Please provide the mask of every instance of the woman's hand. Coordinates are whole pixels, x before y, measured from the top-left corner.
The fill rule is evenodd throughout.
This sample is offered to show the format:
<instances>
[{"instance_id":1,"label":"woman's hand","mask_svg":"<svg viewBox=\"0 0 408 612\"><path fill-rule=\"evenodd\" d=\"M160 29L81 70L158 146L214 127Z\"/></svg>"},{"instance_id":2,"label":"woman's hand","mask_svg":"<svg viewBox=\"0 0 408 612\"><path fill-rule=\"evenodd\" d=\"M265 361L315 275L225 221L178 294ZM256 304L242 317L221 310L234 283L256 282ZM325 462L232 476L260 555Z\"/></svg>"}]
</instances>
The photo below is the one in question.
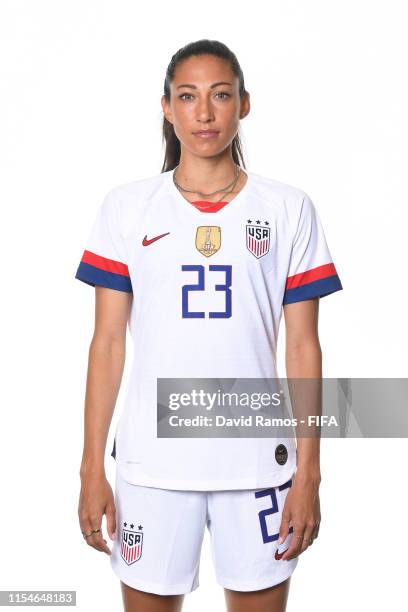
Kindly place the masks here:
<instances>
[{"instance_id":1,"label":"woman's hand","mask_svg":"<svg viewBox=\"0 0 408 612\"><path fill-rule=\"evenodd\" d=\"M293 527L293 534L290 546L280 559L285 560L290 560L302 553L313 541L318 535L319 527L321 518L320 509L319 493L320 477L315 477L307 472L303 472L298 470L294 477L294 481L286 497L284 507L282 513L281 525L279 533L280 537L277 543L283 543L289 532L290 521Z\"/></svg>"},{"instance_id":2,"label":"woman's hand","mask_svg":"<svg viewBox=\"0 0 408 612\"><path fill-rule=\"evenodd\" d=\"M89 474L85 476L81 476L81 486L78 513L81 531L86 534L91 534L85 539L88 544L96 549L109 555L112 554L104 539L101 531L92 534L92 530L102 529L102 516L106 513L107 528L109 536L113 541L116 536L116 512L113 493L110 484L104 475Z\"/></svg>"}]
</instances>

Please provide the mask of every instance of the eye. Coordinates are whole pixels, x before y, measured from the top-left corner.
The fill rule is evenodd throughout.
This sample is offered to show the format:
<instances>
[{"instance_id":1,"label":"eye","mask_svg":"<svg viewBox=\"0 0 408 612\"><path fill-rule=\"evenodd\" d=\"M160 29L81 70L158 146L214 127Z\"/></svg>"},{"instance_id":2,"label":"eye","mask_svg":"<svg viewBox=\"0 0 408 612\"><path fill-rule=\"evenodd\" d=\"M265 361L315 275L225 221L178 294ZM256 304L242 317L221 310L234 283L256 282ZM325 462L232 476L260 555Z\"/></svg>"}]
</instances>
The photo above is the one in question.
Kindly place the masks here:
<instances>
[{"instance_id":1,"label":"eye","mask_svg":"<svg viewBox=\"0 0 408 612\"><path fill-rule=\"evenodd\" d=\"M192 94L186 92L178 96L180 100L181 99L191 99L192 96L193 98ZM217 96L225 96L220 99L225 99L231 97L231 94L230 94L226 92L218 92L214 95ZM185 96L189 96L189 98L185 98Z\"/></svg>"}]
</instances>

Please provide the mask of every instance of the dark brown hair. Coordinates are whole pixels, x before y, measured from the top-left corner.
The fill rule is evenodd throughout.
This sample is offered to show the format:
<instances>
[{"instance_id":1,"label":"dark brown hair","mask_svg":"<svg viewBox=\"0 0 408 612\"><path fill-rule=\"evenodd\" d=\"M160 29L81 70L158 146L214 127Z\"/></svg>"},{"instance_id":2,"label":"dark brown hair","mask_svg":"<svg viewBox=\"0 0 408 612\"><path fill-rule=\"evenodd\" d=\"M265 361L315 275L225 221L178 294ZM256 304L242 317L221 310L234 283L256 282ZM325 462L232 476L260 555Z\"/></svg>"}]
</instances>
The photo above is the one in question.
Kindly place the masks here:
<instances>
[{"instance_id":1,"label":"dark brown hair","mask_svg":"<svg viewBox=\"0 0 408 612\"><path fill-rule=\"evenodd\" d=\"M167 69L164 84L164 92L167 102L170 102L170 84L174 77L175 70L178 64L191 56L204 55L210 54L229 61L234 74L239 80L239 93L241 100L246 93L243 73L235 54L224 44L215 40L203 39L190 43L178 50L172 57ZM181 146L178 138L175 133L173 125L163 116L162 138L162 142L165 142L165 156L161 172L171 171L179 164L181 151ZM232 142L232 154L234 162L246 168L243 156L241 141L238 132Z\"/></svg>"}]
</instances>

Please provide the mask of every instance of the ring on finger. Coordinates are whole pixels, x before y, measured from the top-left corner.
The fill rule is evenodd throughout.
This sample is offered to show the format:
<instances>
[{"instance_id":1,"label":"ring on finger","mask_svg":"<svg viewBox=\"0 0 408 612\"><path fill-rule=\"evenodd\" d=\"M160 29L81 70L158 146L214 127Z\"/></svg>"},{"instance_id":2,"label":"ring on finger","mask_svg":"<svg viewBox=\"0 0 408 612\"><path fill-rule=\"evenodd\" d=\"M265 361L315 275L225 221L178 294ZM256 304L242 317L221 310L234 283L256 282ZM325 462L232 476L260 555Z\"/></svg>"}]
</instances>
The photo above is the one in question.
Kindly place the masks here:
<instances>
[{"instance_id":1,"label":"ring on finger","mask_svg":"<svg viewBox=\"0 0 408 612\"><path fill-rule=\"evenodd\" d=\"M100 532L101 530L101 528L97 528L99 529L92 530L89 534L85 534L87 533L83 531L82 532L84 539L85 539L90 536L94 533Z\"/></svg>"}]
</instances>

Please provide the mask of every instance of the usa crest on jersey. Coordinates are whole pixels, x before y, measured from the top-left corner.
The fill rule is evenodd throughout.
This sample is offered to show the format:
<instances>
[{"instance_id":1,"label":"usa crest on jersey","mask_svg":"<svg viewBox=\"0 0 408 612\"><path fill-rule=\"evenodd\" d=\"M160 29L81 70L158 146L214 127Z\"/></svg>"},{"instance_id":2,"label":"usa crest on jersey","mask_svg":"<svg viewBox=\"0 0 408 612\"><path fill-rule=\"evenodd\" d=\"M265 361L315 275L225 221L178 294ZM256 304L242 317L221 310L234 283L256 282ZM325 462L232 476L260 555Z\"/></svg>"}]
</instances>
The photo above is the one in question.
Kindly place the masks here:
<instances>
[{"instance_id":1,"label":"usa crest on jersey","mask_svg":"<svg viewBox=\"0 0 408 612\"><path fill-rule=\"evenodd\" d=\"M143 533L140 531L131 531L126 529L122 529L122 534L120 550L121 556L128 565L130 565L140 559L142 554L143 537Z\"/></svg>"},{"instance_id":2,"label":"usa crest on jersey","mask_svg":"<svg viewBox=\"0 0 408 612\"><path fill-rule=\"evenodd\" d=\"M266 225L267 221L264 225L246 225L246 244L249 251L257 258L259 258L265 255L269 252L270 244L270 228Z\"/></svg>"}]
</instances>

